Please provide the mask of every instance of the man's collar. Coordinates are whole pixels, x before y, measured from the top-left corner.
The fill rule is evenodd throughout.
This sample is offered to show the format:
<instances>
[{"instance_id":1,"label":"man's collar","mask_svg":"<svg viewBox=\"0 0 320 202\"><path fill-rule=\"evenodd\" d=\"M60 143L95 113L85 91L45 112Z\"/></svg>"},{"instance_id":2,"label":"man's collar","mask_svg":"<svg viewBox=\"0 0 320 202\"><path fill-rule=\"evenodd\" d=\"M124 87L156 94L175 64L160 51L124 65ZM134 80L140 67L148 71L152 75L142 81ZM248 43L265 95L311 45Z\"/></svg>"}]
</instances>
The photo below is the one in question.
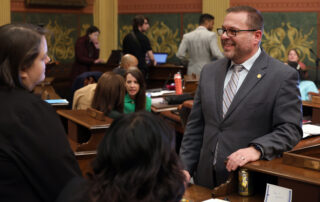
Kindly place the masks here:
<instances>
[{"instance_id":1,"label":"man's collar","mask_svg":"<svg viewBox=\"0 0 320 202\"><path fill-rule=\"evenodd\" d=\"M260 47L259 47L255 54L250 58L241 64L245 69L249 71L256 60L260 55L261 53L262 52ZM230 66L232 66L234 64L236 64L232 61L231 60L231 64Z\"/></svg>"}]
</instances>

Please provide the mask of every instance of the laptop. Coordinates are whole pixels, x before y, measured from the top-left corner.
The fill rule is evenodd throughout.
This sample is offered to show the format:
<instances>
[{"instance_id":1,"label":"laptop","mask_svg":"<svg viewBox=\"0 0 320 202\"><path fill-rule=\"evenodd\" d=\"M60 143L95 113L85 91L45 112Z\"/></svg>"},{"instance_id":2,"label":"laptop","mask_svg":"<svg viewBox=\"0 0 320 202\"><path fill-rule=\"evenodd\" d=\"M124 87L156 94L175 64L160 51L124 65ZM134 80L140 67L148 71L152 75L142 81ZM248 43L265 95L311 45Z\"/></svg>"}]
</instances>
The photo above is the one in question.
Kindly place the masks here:
<instances>
[{"instance_id":1,"label":"laptop","mask_svg":"<svg viewBox=\"0 0 320 202\"><path fill-rule=\"evenodd\" d=\"M168 54L169 53L165 53L155 52L154 55L155 60L157 63L158 64L165 64L167 60Z\"/></svg>"}]
</instances>

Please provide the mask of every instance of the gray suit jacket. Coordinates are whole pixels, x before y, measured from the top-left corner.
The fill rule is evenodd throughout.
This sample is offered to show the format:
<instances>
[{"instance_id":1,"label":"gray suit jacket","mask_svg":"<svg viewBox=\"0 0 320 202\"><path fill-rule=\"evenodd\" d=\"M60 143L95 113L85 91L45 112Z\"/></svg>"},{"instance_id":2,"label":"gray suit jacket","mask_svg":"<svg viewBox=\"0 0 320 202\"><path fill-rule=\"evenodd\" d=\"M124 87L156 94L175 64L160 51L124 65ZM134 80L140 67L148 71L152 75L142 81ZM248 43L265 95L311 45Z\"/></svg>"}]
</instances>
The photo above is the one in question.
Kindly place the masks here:
<instances>
[{"instance_id":1,"label":"gray suit jacket","mask_svg":"<svg viewBox=\"0 0 320 202\"><path fill-rule=\"evenodd\" d=\"M187 74L191 74L193 73L199 75L204 65L209 63L215 59L219 59L223 57L223 55L220 50L217 43L217 37L215 33L207 30L204 26L199 26L197 29L184 35L176 55L179 59L186 60L187 58L187 52L189 56L188 70Z\"/></svg>"},{"instance_id":2,"label":"gray suit jacket","mask_svg":"<svg viewBox=\"0 0 320 202\"><path fill-rule=\"evenodd\" d=\"M300 95L298 87L298 74L295 70L272 58L262 51L250 70L234 98L224 119L222 115L223 87L227 69L230 64L230 60L224 58L206 65L202 70L198 88L194 100L193 108L190 114L181 146L180 155L185 167L194 177L195 183L201 185L211 188L222 183L227 179L228 173L225 167L225 161L227 156L239 149L247 147L252 143L261 145L264 151L264 158L268 160L281 155L285 151L289 150L298 143L302 135L301 122L302 124L302 116ZM217 163L213 166L214 157ZM213 174L213 167L216 173L217 174Z\"/></svg>"}]
</instances>

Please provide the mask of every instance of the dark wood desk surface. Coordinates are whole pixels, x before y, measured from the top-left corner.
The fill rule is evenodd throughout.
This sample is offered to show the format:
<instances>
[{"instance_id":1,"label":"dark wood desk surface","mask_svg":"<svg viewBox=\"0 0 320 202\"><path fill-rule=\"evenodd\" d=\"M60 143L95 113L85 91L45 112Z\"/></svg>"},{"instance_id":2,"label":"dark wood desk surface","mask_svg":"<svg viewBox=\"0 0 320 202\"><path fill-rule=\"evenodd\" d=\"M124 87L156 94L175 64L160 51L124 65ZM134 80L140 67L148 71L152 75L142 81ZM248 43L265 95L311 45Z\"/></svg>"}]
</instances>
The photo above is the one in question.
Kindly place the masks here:
<instances>
[{"instance_id":1,"label":"dark wood desk surface","mask_svg":"<svg viewBox=\"0 0 320 202\"><path fill-rule=\"evenodd\" d=\"M71 147L74 152L85 151L95 151L112 122L112 119L108 117L104 117L107 119L105 121L101 121L93 118L89 116L85 110L58 110L57 113L62 117L62 121L66 128L69 142Z\"/></svg>"},{"instance_id":2,"label":"dark wood desk surface","mask_svg":"<svg viewBox=\"0 0 320 202\"><path fill-rule=\"evenodd\" d=\"M61 116L66 118L80 125L92 130L94 129L98 129L109 128L112 122L112 119L108 117L104 117L107 119L105 121L101 121L93 118L88 115L87 114L86 110L58 110L57 113Z\"/></svg>"}]
</instances>

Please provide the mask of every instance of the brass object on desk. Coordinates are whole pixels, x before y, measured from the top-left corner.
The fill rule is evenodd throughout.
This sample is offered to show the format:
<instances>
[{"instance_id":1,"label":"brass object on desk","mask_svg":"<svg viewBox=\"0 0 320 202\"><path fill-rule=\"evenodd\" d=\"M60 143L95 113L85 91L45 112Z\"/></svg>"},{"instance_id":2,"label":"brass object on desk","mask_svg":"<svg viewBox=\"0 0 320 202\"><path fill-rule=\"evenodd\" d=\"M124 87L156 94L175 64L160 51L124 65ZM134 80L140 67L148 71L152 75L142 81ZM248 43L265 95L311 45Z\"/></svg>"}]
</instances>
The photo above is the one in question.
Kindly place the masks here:
<instances>
[{"instance_id":1,"label":"brass object on desk","mask_svg":"<svg viewBox=\"0 0 320 202\"><path fill-rule=\"evenodd\" d=\"M249 196L253 194L253 185L252 178L251 174L248 169L244 168L240 168L238 172L238 191L239 195L244 196Z\"/></svg>"}]
</instances>

